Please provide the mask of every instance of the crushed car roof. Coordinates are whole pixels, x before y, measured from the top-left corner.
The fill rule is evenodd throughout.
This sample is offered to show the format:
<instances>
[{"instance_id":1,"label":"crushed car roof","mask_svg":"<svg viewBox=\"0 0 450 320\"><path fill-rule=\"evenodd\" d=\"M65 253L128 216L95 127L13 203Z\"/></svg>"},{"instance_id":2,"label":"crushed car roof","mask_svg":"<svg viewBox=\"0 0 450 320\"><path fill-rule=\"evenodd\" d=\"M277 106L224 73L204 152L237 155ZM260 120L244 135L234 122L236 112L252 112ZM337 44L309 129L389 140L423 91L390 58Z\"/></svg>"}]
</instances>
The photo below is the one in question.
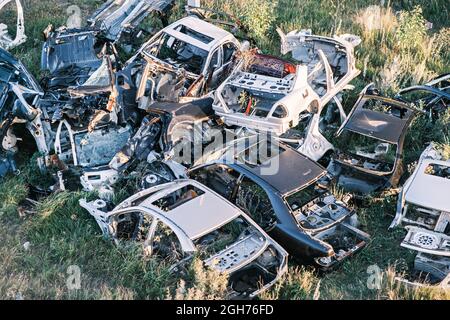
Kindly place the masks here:
<instances>
[{"instance_id":1,"label":"crushed car roof","mask_svg":"<svg viewBox=\"0 0 450 320\"><path fill-rule=\"evenodd\" d=\"M443 161L430 159L426 159L420 163L418 170L411 184L406 192L406 201L420 206L441 211L448 211L450 208L450 179L437 176L427 173L427 169L433 164L448 167L450 167L450 161Z\"/></svg>"},{"instance_id":2,"label":"crushed car roof","mask_svg":"<svg viewBox=\"0 0 450 320\"><path fill-rule=\"evenodd\" d=\"M271 159L259 166L253 167L243 164L247 169L269 184L281 194L286 195L308 186L311 182L316 180L326 174L326 170L321 165L298 152L288 147L284 148L282 146L282 152L277 156ZM279 171L275 174L265 174L265 169L270 168L268 167L276 168L277 164L276 165L277 160Z\"/></svg>"},{"instance_id":3,"label":"crushed car roof","mask_svg":"<svg viewBox=\"0 0 450 320\"><path fill-rule=\"evenodd\" d=\"M347 122L344 127L344 129L376 138L380 140L386 141L394 144L398 142L404 130L409 124L412 113L408 111L402 119L398 117L373 110L365 109L363 105L367 101L371 99L381 100L382 101L400 108L406 108L406 105L391 99L385 99L381 97L373 96L365 96L361 102L352 112Z\"/></svg>"}]
</instances>

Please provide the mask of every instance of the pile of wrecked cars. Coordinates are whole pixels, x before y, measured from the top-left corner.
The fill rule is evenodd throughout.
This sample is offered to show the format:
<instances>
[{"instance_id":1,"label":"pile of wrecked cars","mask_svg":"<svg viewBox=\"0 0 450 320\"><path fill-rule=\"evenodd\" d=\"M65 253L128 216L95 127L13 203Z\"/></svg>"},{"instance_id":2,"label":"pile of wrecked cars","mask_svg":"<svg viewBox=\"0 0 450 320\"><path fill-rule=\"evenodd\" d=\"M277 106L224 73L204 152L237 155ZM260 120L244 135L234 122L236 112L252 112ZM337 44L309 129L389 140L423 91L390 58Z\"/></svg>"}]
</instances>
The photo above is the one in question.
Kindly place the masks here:
<instances>
[{"instance_id":1,"label":"pile of wrecked cars","mask_svg":"<svg viewBox=\"0 0 450 320\"><path fill-rule=\"evenodd\" d=\"M12 172L19 174L14 155L32 140L39 155L37 160L41 170L53 173L55 184L48 192L73 189L71 178L75 176L75 187L97 192L99 199L94 201L80 200L80 205L94 217L104 236L117 242L131 241L140 243L146 256L156 256L172 263L171 270L181 272L194 257L200 257L205 267L229 275L229 298L252 298L278 281L287 271L288 256L300 263L313 265L321 270L330 270L360 251L370 242L370 235L361 230L353 198L400 185L403 172L403 148L408 129L415 116L426 114L433 119L448 111L450 75L440 76L426 84L401 90L395 98L382 97L372 83L365 88L348 115L342 103L343 92L354 89L350 82L361 73L355 66L354 48L360 44L359 37L349 34L331 37L313 35L310 30L294 31L285 34L279 29L282 55L290 54L289 60L266 55L233 34L238 24L201 18L200 8L187 7L187 16L168 25L168 17L174 1L107 1L89 20L85 28L46 28L41 63L45 76L39 83L22 63L6 51L24 41L22 7L17 0L20 27L15 41L8 37L0 23L0 130L2 142L0 157L0 177ZM450 243L449 162L431 145L423 154L415 171L401 189L397 214L391 227L404 226L409 231L401 246L417 252L414 278L398 280L414 285L427 283L446 286L450 284ZM116 206L113 202L117 184L126 177L139 177L135 193ZM154 13L161 18L164 28L156 32L140 29L139 25L147 16ZM119 50L130 53L131 58L121 62ZM134 39L148 39L137 49ZM337 192L336 186L343 188L345 193ZM9 1L0 1L0 8Z\"/></svg>"}]
</instances>

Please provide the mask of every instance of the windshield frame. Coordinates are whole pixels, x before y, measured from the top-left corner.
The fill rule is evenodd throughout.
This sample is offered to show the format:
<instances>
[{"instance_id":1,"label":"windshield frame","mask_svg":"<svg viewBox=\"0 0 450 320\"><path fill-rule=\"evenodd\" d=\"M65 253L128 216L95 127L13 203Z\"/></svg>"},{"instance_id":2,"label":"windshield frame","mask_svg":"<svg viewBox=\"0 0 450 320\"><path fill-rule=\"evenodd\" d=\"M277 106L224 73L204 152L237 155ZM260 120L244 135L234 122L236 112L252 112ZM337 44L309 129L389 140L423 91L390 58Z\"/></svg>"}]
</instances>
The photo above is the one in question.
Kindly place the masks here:
<instances>
[{"instance_id":1,"label":"windshield frame","mask_svg":"<svg viewBox=\"0 0 450 320\"><path fill-rule=\"evenodd\" d=\"M375 141L383 142L395 147L395 158L393 163L387 163L392 166L392 170L388 172L384 171L380 171L368 169L355 165L351 165L340 160L336 159L337 162L346 166L354 168L361 171L366 172L385 175L389 175L394 173L398 165L399 157L399 149L400 147L399 143L394 143L381 139L372 136L368 134L363 133L350 129L344 128L339 137L346 132L353 134L360 135L371 139ZM347 150L341 150L341 153L350 156L358 156L367 159L371 159L366 157L358 155Z\"/></svg>"},{"instance_id":2,"label":"windshield frame","mask_svg":"<svg viewBox=\"0 0 450 320\"><path fill-rule=\"evenodd\" d=\"M181 68L185 70L189 73L194 74L198 76L202 74L209 60L210 52L206 50L180 39L175 36L163 31L161 33L144 51L146 54L157 60L170 65L176 68ZM197 53L200 52L203 54L205 54L199 68L197 69L192 69L186 68L186 62L178 60L179 55L170 47L166 45L171 39L175 39L173 42L177 41L187 46L193 47ZM171 59L175 61L175 58L167 57L160 57L161 50L165 45L167 50L171 50L174 54L178 55L176 59L176 64L173 64L173 62L168 62L167 59ZM151 52L156 49L156 53ZM177 64L183 65L184 66L177 66ZM188 59L192 61L192 58ZM201 57L200 55L197 56Z\"/></svg>"},{"instance_id":3,"label":"windshield frame","mask_svg":"<svg viewBox=\"0 0 450 320\"><path fill-rule=\"evenodd\" d=\"M321 179L322 177L326 175L326 172L325 174L319 177L315 180L309 184L299 189L288 194L283 196L283 200L290 211L292 213L297 212L310 203L320 197L324 195L328 192L328 190L322 189L318 186L317 181ZM319 190L323 190L322 194L317 191L315 191L316 196L312 198L311 198L302 204L296 209L292 208L288 199L289 198L299 193L304 192L309 188L314 188L314 190L316 190L316 186Z\"/></svg>"}]
</instances>

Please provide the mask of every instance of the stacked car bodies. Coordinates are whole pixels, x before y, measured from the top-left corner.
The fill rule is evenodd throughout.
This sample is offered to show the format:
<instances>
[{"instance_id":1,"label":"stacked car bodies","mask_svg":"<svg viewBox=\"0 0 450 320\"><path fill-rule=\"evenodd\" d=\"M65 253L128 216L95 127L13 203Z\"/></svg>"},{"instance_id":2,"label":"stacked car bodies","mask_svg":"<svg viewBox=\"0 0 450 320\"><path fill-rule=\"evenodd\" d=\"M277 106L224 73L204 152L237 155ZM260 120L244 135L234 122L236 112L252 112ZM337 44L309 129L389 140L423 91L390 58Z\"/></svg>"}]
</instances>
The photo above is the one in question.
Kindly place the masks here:
<instances>
[{"instance_id":1,"label":"stacked car bodies","mask_svg":"<svg viewBox=\"0 0 450 320\"><path fill-rule=\"evenodd\" d=\"M288 253L298 262L312 265L322 270L331 270L370 244L370 235L362 230L353 199L401 185L403 173L403 149L408 130L416 116L426 114L433 120L448 111L448 74L422 85L403 89L394 98L382 97L372 84L365 87L348 115L342 103L343 91L352 89L350 82L360 74L355 64L354 49L360 42L359 37L347 34L331 37L313 35L310 30L294 31L284 34L280 29L281 51L288 59L267 55L236 37L232 31L241 24L219 22L233 30L228 31L218 26L198 9L187 8L188 15L168 25L167 19L173 1L108 0L80 29L48 26L40 65L46 76L38 83L23 64L6 51L0 48L0 177L10 172L19 173L14 157L25 140L34 142L40 168L53 174L56 183L48 192L75 188L98 193L95 201L80 200L80 205L94 217L104 235L117 243L132 241L141 244L144 255L158 257L172 262L171 271L182 275L188 263L199 257L205 267L228 275L229 298L252 298L275 284L287 270ZM413 284L423 281L448 287L449 267L449 163L431 146L423 153L416 170L401 190L397 215L391 227L405 225L409 232L401 246L419 252L414 263L419 275L403 281ZM136 179L132 195L118 205L112 205L122 179ZM156 32L140 29L139 24L152 14L159 16L166 27ZM0 24L0 46L9 48L23 41L19 28L17 41L7 38ZM138 50L135 40L151 34ZM75 187L67 183L74 175L77 181ZM121 58L124 53L131 53L127 61ZM438 185L435 194L426 192ZM17 0L20 18L23 13ZM8 1L0 1L0 8Z\"/></svg>"}]
</instances>

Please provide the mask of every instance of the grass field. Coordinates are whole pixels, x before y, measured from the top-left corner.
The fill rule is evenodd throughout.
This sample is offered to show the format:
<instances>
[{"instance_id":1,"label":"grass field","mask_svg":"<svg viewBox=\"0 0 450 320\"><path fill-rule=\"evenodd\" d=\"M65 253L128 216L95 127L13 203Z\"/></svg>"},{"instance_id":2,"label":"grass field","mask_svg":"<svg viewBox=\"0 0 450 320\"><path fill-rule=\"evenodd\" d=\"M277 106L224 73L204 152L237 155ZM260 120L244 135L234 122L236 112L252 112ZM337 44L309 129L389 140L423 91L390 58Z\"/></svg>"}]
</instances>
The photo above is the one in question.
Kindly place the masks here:
<instances>
[{"instance_id":1,"label":"grass field","mask_svg":"<svg viewBox=\"0 0 450 320\"><path fill-rule=\"evenodd\" d=\"M143 260L138 247L118 248L103 239L94 220L78 206L78 199L86 194L79 192L66 192L53 195L41 202L33 215L19 216L17 208L27 195L26 181L40 183L46 179L38 174L33 159L28 155L21 155L21 175L6 177L0 185L0 298L20 299L160 299L168 297L181 298L221 298L224 279L212 281L213 275L204 272L194 263L184 289L173 276L169 275L163 261ZM368 0L250 0L205 0L208 6L221 9L240 17L258 46L266 53L279 54L279 40L274 28L278 26L285 31L304 28L319 34L352 33L361 36L362 42L356 51L358 66L363 72L354 82L355 91L345 96L344 102L347 109L351 107L359 91L368 83L374 81L387 96L406 85L427 80L439 74L450 72L450 45L449 5L447 0L372 1ZM450 292L441 290L410 290L398 285L393 279L396 273L408 272L414 256L399 246L405 234L403 230L387 231L395 210L397 197L391 192L366 198L359 209L363 229L373 236L370 243L361 253L346 262L337 270L324 274L318 274L307 267L291 264L288 275L274 289L264 294L262 299L450 299ZM103 2L92 0L61 1L39 0L22 0L25 10L25 24L28 42L12 51L39 78L39 68L42 32L48 24L63 25L67 19L66 8L72 4L78 5L85 16ZM405 162L408 167L415 162L429 140L449 145L450 114L446 113L436 124L424 118L416 118L406 140ZM70 266L78 266L81 271L81 289L69 290L66 284L71 270ZM369 289L370 272L377 268L381 271L380 287ZM171 19L175 19L182 13L183 1L178 1ZM11 10L0 14L0 21L13 21ZM424 27L426 21L433 23L431 30Z\"/></svg>"}]
</instances>

